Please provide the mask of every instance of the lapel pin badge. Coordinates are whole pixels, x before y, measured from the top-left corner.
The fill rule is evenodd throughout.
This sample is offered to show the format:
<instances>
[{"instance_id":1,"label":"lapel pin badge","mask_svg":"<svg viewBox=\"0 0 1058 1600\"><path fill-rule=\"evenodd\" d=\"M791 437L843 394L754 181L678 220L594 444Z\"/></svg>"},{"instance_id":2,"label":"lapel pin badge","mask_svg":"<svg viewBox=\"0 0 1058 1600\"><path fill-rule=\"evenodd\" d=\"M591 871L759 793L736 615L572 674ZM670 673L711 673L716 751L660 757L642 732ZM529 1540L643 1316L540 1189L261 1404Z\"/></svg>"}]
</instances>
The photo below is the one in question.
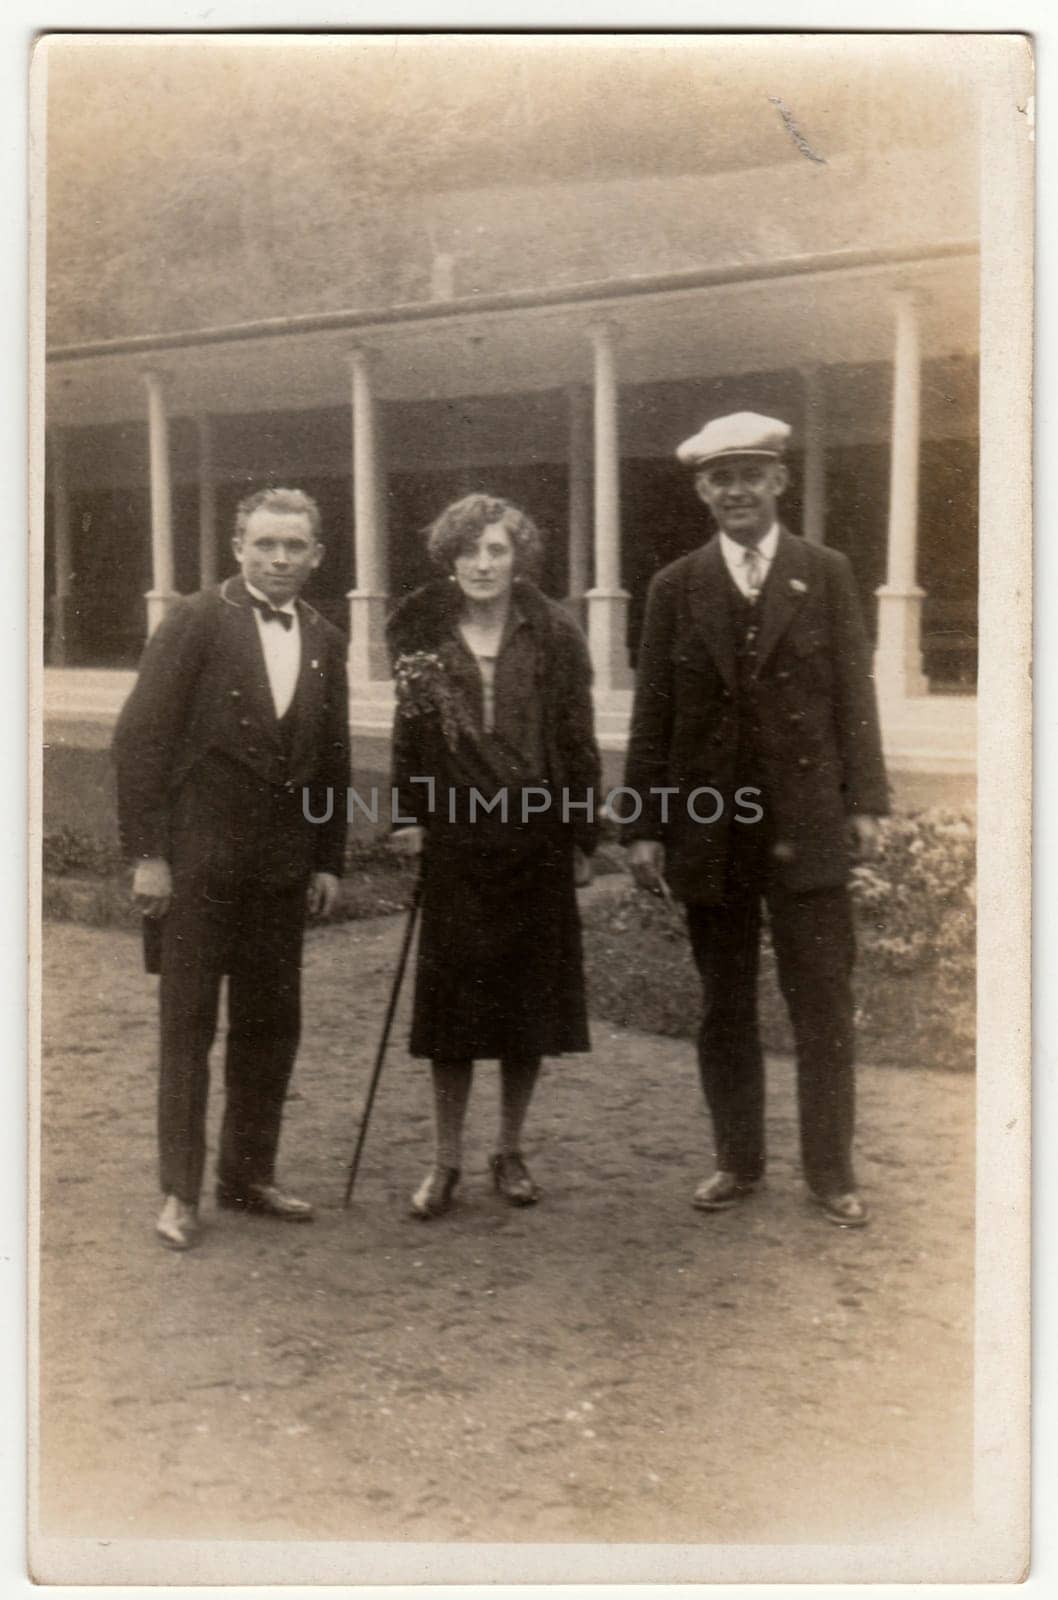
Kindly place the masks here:
<instances>
[{"instance_id":1,"label":"lapel pin badge","mask_svg":"<svg viewBox=\"0 0 1058 1600\"><path fill-rule=\"evenodd\" d=\"M318 660L314 659L311 662L311 668L314 670L318 669L319 665Z\"/></svg>"},{"instance_id":2,"label":"lapel pin badge","mask_svg":"<svg viewBox=\"0 0 1058 1600\"><path fill-rule=\"evenodd\" d=\"M808 584L797 578L790 578L789 585L791 591L796 594L803 594L807 593Z\"/></svg>"}]
</instances>

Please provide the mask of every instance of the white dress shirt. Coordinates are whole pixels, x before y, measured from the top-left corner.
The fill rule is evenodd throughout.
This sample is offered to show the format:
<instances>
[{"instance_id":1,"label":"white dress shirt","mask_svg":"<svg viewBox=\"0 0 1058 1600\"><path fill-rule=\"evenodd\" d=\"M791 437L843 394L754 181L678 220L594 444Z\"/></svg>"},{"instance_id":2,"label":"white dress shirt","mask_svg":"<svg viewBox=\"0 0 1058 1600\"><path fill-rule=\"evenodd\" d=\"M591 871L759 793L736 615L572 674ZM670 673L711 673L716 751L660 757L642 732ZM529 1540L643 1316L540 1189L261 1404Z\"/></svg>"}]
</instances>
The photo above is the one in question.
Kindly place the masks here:
<instances>
[{"instance_id":1,"label":"white dress shirt","mask_svg":"<svg viewBox=\"0 0 1058 1600\"><path fill-rule=\"evenodd\" d=\"M777 550L780 529L777 520L755 546L759 559L760 578L757 590L752 591L749 580L749 570L745 557L746 547L722 531L719 535L722 553L729 573L742 594L748 598L754 598L764 584Z\"/></svg>"},{"instance_id":2,"label":"white dress shirt","mask_svg":"<svg viewBox=\"0 0 1058 1600\"><path fill-rule=\"evenodd\" d=\"M295 602L291 600L272 608L293 615L293 624L288 630L277 622L266 619L257 608L252 608L263 651L270 688L277 718L281 718L290 707L296 689L301 663L301 646L300 623ZM272 602L256 588L247 583L246 587L249 593L271 606Z\"/></svg>"}]
</instances>

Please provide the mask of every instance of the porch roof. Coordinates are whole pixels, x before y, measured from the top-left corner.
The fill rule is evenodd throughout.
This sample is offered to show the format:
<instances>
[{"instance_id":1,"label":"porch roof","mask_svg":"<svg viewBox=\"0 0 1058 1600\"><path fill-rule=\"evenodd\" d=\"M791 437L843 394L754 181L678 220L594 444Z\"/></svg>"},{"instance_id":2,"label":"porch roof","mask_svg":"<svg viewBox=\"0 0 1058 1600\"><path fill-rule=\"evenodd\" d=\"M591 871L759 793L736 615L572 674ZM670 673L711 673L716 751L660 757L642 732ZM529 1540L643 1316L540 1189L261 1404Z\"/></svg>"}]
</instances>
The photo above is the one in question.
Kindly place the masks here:
<instances>
[{"instance_id":1,"label":"porch roof","mask_svg":"<svg viewBox=\"0 0 1058 1600\"><path fill-rule=\"evenodd\" d=\"M537 391L591 380L590 326L607 319L619 327L619 373L622 384L725 375L813 365L854 365L892 358L892 293L913 288L919 297L924 357L972 353L978 347L977 242L954 238L923 247L843 250L666 274L395 306L381 311L348 310L50 348L46 353L47 413L50 424L73 426L141 419L145 410L144 371L164 372L170 415L304 410L349 403L349 350L366 346L378 355L377 390L382 398L408 400Z\"/></svg>"}]
</instances>

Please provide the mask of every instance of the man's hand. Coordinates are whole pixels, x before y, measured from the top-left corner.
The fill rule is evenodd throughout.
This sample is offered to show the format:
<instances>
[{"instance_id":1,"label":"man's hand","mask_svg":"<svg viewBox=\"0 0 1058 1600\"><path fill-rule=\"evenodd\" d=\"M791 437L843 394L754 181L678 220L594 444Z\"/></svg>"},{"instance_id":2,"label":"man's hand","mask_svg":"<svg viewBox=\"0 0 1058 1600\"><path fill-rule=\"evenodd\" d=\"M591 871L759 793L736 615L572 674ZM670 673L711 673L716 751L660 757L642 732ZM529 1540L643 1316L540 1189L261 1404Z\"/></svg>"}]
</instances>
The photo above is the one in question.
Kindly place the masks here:
<instances>
[{"instance_id":1,"label":"man's hand","mask_svg":"<svg viewBox=\"0 0 1058 1600\"><path fill-rule=\"evenodd\" d=\"M339 878L330 872L316 872L311 876L307 897L307 903L309 914L314 917L329 917L335 909L339 898Z\"/></svg>"},{"instance_id":2,"label":"man's hand","mask_svg":"<svg viewBox=\"0 0 1058 1600\"><path fill-rule=\"evenodd\" d=\"M416 824L398 829L390 834L387 841L388 848L397 854L415 857L421 854L423 850L426 830L424 826Z\"/></svg>"},{"instance_id":3,"label":"man's hand","mask_svg":"<svg viewBox=\"0 0 1058 1600\"><path fill-rule=\"evenodd\" d=\"M172 899L172 879L169 864L164 858L148 858L139 862L134 871L132 889L134 903L142 915L153 918L163 917L168 910Z\"/></svg>"},{"instance_id":4,"label":"man's hand","mask_svg":"<svg viewBox=\"0 0 1058 1600\"><path fill-rule=\"evenodd\" d=\"M664 877L665 863L665 847L660 841L650 840L638 840L629 847L629 863L632 875L637 885L641 888L657 892Z\"/></svg>"},{"instance_id":5,"label":"man's hand","mask_svg":"<svg viewBox=\"0 0 1058 1600\"><path fill-rule=\"evenodd\" d=\"M874 858L879 850L881 835L879 819L873 816L862 814L855 814L848 818L847 827L849 847L858 860L869 860Z\"/></svg>"},{"instance_id":6,"label":"man's hand","mask_svg":"<svg viewBox=\"0 0 1058 1600\"><path fill-rule=\"evenodd\" d=\"M573 857L574 879L575 886L579 888L588 886L592 883L593 875L591 860L579 846L575 846Z\"/></svg>"}]
</instances>

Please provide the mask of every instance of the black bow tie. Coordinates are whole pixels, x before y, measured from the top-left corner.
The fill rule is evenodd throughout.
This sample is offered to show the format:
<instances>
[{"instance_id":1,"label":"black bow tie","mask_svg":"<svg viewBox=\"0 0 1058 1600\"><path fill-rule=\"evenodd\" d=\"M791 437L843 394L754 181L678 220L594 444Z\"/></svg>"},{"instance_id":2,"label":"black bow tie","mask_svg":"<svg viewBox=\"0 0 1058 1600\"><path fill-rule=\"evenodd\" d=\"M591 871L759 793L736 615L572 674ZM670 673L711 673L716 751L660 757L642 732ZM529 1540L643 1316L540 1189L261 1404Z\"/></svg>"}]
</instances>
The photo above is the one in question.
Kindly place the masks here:
<instances>
[{"instance_id":1,"label":"black bow tie","mask_svg":"<svg viewBox=\"0 0 1058 1600\"><path fill-rule=\"evenodd\" d=\"M292 629L294 620L294 614L274 607L267 600L248 593L248 597L252 605L259 613L265 622L277 621L286 632Z\"/></svg>"}]
</instances>

